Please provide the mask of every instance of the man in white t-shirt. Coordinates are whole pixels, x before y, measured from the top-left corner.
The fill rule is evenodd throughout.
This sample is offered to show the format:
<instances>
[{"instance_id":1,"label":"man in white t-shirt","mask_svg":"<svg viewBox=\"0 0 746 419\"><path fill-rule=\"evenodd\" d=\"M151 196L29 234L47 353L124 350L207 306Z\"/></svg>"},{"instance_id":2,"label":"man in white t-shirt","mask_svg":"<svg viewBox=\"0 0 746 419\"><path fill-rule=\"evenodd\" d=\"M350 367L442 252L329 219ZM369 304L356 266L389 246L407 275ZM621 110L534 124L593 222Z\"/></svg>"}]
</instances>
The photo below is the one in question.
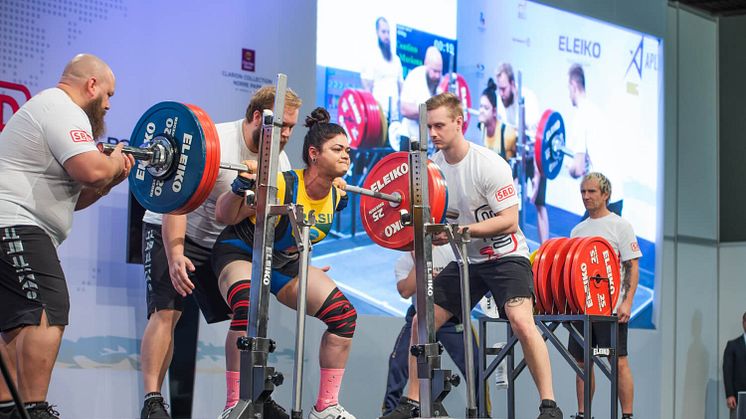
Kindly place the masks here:
<instances>
[{"instance_id":1,"label":"man in white t-shirt","mask_svg":"<svg viewBox=\"0 0 746 419\"><path fill-rule=\"evenodd\" d=\"M403 83L403 71L401 62L398 56L392 49L389 22L383 17L379 17L376 21L377 46L376 50L370 57L360 76L364 89L371 92L382 108L384 115L390 120L399 120L399 97Z\"/></svg>"},{"instance_id":2,"label":"man in white t-shirt","mask_svg":"<svg viewBox=\"0 0 746 419\"><path fill-rule=\"evenodd\" d=\"M121 143L110 156L100 153L94 142L104 133L104 118L115 90L115 77L109 66L99 58L88 54L81 54L74 57L66 66L56 87L44 90L30 99L11 117L0 136L0 261L0 353L8 363L11 377L17 378L18 392L32 418L57 418L58 414L46 401L52 371L68 319L70 304L66 281L56 249L66 238L72 227L73 212L88 207L126 178L135 160L130 156L123 156ZM12 402L8 387L0 380L0 417L21 417Z\"/></svg>"},{"instance_id":3,"label":"man in white t-shirt","mask_svg":"<svg viewBox=\"0 0 746 419\"><path fill-rule=\"evenodd\" d=\"M225 226L215 221L215 207L217 199L223 192L230 190L236 172L221 168L214 187L207 200L196 210L186 215L162 215L147 211L143 218L143 258L147 291L148 320L142 341L141 358L145 397L140 418L156 419L169 418L160 390L173 354L174 331L183 310L183 298L192 293L208 324L229 319L235 310L246 310L246 307L229 307L223 298L210 263L210 256L213 245ZM237 164L245 160L258 160L263 110L272 108L275 97L275 86L265 86L256 91L247 107L245 119L216 125L221 151L221 161ZM225 340L227 393L225 409L231 409L238 401L240 355L235 343L246 327L232 325ZM280 144L282 150L287 142L297 122L301 99L289 88L286 95ZM264 405L267 417L288 417L277 405L270 401ZM279 171L292 170L286 153L281 150L279 157ZM266 412L268 408L276 411L274 416Z\"/></svg>"},{"instance_id":4,"label":"man in white t-shirt","mask_svg":"<svg viewBox=\"0 0 746 419\"><path fill-rule=\"evenodd\" d=\"M508 63L503 63L498 66L496 73L498 92L501 99L498 108L498 118L517 131L519 124L519 105L518 88L512 66ZM530 200L535 205L537 214L537 230L540 244L549 239L549 220L545 203L547 179L538 172L532 155L526 160L526 178L532 182L533 190ZM522 87L521 94L524 100L525 118L525 129L529 132L535 132L541 115L538 109L538 101L535 94L528 88Z\"/></svg>"},{"instance_id":5,"label":"man in white t-shirt","mask_svg":"<svg viewBox=\"0 0 746 419\"><path fill-rule=\"evenodd\" d=\"M436 47L432 46L427 48L423 64L413 69L408 73L403 85L400 100L400 111L402 118L402 134L409 136L409 138L419 137L419 105L424 102L435 94L440 83L442 75L443 61L441 52Z\"/></svg>"},{"instance_id":6,"label":"man in white t-shirt","mask_svg":"<svg viewBox=\"0 0 746 419\"><path fill-rule=\"evenodd\" d=\"M541 400L539 419L562 418L562 413L555 403L552 382L552 374L547 347L536 326L533 317L533 279L526 240L518 225L518 197L515 191L511 170L507 162L494 152L466 140L463 135L463 109L460 99L452 93L442 93L427 100L427 124L432 141L438 151L431 159L440 167L449 186L449 206L459 212L457 223L470 231L472 239L468 245L471 299L469 303L471 308L490 290L501 312L510 322L511 328L519 340ZM434 317L436 330L453 316L461 317L461 300L459 265L451 262L433 281ZM410 355L407 394L392 413L383 418L392 419L415 417L419 398L416 357ZM413 321L411 341L413 345L418 343L417 315ZM444 232L433 237L433 245L444 245L448 241Z\"/></svg>"},{"instance_id":7,"label":"man in white t-shirt","mask_svg":"<svg viewBox=\"0 0 746 419\"><path fill-rule=\"evenodd\" d=\"M574 112L566 123L566 147L574 152L574 158L567 159L568 171L573 178L579 178L592 171L601 172L615 185L615 202L609 204L609 208L612 212L621 213L621 201L624 197L622 175L617 168L618 153L614 151L615 143L609 136L610 130L603 128L607 126L603 113L586 95L586 80L584 70L580 64L573 64L568 71L568 87L570 100L574 108Z\"/></svg>"},{"instance_id":8,"label":"man in white t-shirt","mask_svg":"<svg viewBox=\"0 0 746 419\"><path fill-rule=\"evenodd\" d=\"M639 278L639 269L638 262L642 254L639 247L636 236L630 223L611 211L607 207L612 191L612 185L602 173L592 172L584 176L580 189L583 203L590 216L572 229L571 237L602 236L612 245L621 263L621 289L619 298L614 311L619 319L619 334L617 340L619 400L622 407L623 419L631 418L633 407L633 379L629 365L627 347L628 324L631 314L632 305ZM610 324L598 324L593 327L593 344L605 347L610 346ZM584 384L582 379L576 375L576 385L578 405L577 418L583 419ZM583 349L571 336L569 342L569 350L582 367Z\"/></svg>"}]
</instances>

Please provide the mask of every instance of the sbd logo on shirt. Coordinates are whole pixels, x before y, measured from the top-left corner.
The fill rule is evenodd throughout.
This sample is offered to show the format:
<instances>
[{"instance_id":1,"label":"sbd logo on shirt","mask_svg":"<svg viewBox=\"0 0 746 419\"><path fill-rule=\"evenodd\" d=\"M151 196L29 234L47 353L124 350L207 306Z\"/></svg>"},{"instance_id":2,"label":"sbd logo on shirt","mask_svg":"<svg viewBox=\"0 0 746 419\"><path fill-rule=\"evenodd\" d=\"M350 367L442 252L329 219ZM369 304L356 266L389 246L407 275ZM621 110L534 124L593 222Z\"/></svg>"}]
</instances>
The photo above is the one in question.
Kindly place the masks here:
<instances>
[{"instance_id":1,"label":"sbd logo on shirt","mask_svg":"<svg viewBox=\"0 0 746 419\"><path fill-rule=\"evenodd\" d=\"M73 142L93 142L93 139L86 131L82 130L71 130L70 133L71 139L72 137Z\"/></svg>"},{"instance_id":2,"label":"sbd logo on shirt","mask_svg":"<svg viewBox=\"0 0 746 419\"><path fill-rule=\"evenodd\" d=\"M512 184L504 187L497 191L496 196L497 201L500 202L506 199L515 195L515 190L513 185Z\"/></svg>"}]
</instances>

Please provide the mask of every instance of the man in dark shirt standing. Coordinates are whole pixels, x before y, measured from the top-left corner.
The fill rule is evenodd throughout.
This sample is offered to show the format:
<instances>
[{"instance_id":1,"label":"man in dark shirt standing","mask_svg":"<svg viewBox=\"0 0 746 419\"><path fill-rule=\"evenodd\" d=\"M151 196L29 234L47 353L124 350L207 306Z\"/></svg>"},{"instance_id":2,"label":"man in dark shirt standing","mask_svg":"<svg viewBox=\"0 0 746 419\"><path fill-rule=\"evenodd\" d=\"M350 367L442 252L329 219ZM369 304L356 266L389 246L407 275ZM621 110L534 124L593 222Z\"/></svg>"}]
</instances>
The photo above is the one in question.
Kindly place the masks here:
<instances>
[{"instance_id":1,"label":"man in dark shirt standing","mask_svg":"<svg viewBox=\"0 0 746 419\"><path fill-rule=\"evenodd\" d=\"M739 391L746 391L746 311L742 317L742 322L744 334L737 337L727 343L724 353L723 360L723 373L726 399L726 403L731 412L731 417L734 419L737 405L737 396Z\"/></svg>"}]
</instances>

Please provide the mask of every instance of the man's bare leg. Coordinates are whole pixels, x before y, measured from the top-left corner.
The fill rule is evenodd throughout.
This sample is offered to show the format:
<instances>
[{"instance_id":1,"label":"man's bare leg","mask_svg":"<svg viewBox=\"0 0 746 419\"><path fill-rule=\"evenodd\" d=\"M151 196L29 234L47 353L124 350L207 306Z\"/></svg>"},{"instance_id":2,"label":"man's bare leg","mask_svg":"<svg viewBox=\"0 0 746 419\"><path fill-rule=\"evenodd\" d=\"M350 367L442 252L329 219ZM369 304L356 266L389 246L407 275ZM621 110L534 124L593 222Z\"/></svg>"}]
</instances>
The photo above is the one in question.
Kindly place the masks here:
<instances>
[{"instance_id":1,"label":"man's bare leg","mask_svg":"<svg viewBox=\"0 0 746 419\"><path fill-rule=\"evenodd\" d=\"M145 393L161 392L163 382L172 358L173 352L174 331L182 313L178 310L164 309L153 313L148 321L141 343L141 367L143 376L144 388Z\"/></svg>"},{"instance_id":2,"label":"man's bare leg","mask_svg":"<svg viewBox=\"0 0 746 419\"><path fill-rule=\"evenodd\" d=\"M504 309L509 320L513 331L519 340L528 366L542 400L554 400L552 381L552 374L547 347L536 326L533 317L533 306L531 298L525 297L510 298L506 303Z\"/></svg>"},{"instance_id":3,"label":"man's bare leg","mask_svg":"<svg viewBox=\"0 0 746 419\"><path fill-rule=\"evenodd\" d=\"M13 378L13 384L17 387L16 360L16 344L17 340L15 339L22 328L17 328L0 335L0 353L11 377ZM4 379L0 380L0 401L8 401L12 399L12 396L8 387Z\"/></svg>"},{"instance_id":4,"label":"man's bare leg","mask_svg":"<svg viewBox=\"0 0 746 419\"><path fill-rule=\"evenodd\" d=\"M619 397L623 413L633 413L634 387L633 378L629 364L628 357L626 356L620 356L618 359L618 371Z\"/></svg>"},{"instance_id":5,"label":"man's bare leg","mask_svg":"<svg viewBox=\"0 0 746 419\"><path fill-rule=\"evenodd\" d=\"M39 326L25 326L21 329L16 338L18 386L20 395L25 402L40 402L46 400L52 372L58 353L64 330L64 326L53 326L48 323L46 312L42 312L41 320Z\"/></svg>"},{"instance_id":6,"label":"man's bare leg","mask_svg":"<svg viewBox=\"0 0 746 419\"><path fill-rule=\"evenodd\" d=\"M576 375L576 391L578 407L578 413L584 413L584 380L580 376ZM595 392L595 379L594 370L590 370L591 388L591 393L590 397L591 401ZM584 368L584 362L578 362L579 367L582 369Z\"/></svg>"}]
</instances>

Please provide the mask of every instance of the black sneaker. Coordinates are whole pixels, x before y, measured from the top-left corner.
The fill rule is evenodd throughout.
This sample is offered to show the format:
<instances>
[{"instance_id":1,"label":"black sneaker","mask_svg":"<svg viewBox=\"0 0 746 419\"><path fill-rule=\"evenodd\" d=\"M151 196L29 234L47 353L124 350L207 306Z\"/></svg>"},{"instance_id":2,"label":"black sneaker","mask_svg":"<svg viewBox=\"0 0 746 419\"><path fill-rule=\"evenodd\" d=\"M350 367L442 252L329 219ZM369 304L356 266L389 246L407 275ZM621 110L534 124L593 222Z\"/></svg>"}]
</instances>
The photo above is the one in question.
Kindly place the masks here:
<instances>
[{"instance_id":1,"label":"black sneaker","mask_svg":"<svg viewBox=\"0 0 746 419\"><path fill-rule=\"evenodd\" d=\"M263 403L264 411L264 419L289 419L289 416L284 408L283 408L272 399L270 398Z\"/></svg>"},{"instance_id":2,"label":"black sneaker","mask_svg":"<svg viewBox=\"0 0 746 419\"><path fill-rule=\"evenodd\" d=\"M380 417L379 419L405 419L420 417L419 402L411 399L407 397L401 397L398 404L395 409L388 414Z\"/></svg>"},{"instance_id":3,"label":"black sneaker","mask_svg":"<svg viewBox=\"0 0 746 419\"><path fill-rule=\"evenodd\" d=\"M164 401L163 397L159 396L153 396L145 399L143 407L141 411L141 419L172 419L167 410L168 406Z\"/></svg>"},{"instance_id":4,"label":"black sneaker","mask_svg":"<svg viewBox=\"0 0 746 419\"><path fill-rule=\"evenodd\" d=\"M60 419L60 414L53 408L56 406L50 405L46 402L42 402L29 405L26 406L30 419Z\"/></svg>"},{"instance_id":5,"label":"black sneaker","mask_svg":"<svg viewBox=\"0 0 746 419\"><path fill-rule=\"evenodd\" d=\"M541 404L539 408L540 412L538 419L563 419L563 413L553 400L542 400Z\"/></svg>"}]
</instances>

